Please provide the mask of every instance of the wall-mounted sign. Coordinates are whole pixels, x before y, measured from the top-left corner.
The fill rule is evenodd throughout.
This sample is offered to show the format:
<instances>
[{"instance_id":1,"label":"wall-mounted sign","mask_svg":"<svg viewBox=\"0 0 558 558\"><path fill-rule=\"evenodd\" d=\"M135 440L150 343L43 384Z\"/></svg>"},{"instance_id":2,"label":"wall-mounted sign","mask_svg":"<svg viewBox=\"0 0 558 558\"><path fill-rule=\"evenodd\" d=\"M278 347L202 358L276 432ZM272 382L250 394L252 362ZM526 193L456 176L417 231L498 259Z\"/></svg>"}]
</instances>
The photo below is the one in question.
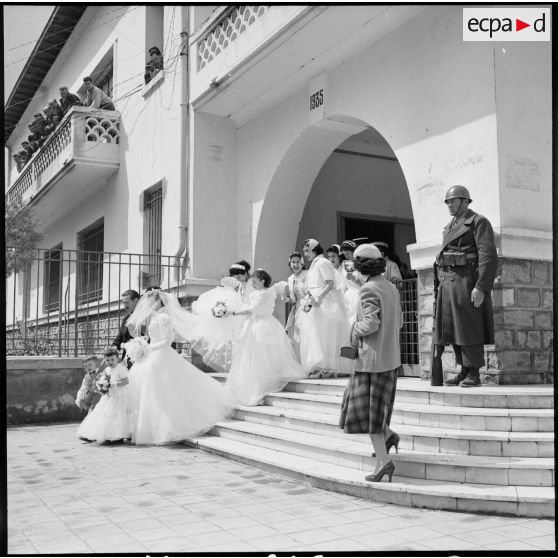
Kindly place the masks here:
<instances>
[{"instance_id":1,"label":"wall-mounted sign","mask_svg":"<svg viewBox=\"0 0 558 558\"><path fill-rule=\"evenodd\" d=\"M307 103L308 101L309 123L313 124L324 118L326 113L325 109L327 104L327 73L323 73L311 80L309 84Z\"/></svg>"}]
</instances>

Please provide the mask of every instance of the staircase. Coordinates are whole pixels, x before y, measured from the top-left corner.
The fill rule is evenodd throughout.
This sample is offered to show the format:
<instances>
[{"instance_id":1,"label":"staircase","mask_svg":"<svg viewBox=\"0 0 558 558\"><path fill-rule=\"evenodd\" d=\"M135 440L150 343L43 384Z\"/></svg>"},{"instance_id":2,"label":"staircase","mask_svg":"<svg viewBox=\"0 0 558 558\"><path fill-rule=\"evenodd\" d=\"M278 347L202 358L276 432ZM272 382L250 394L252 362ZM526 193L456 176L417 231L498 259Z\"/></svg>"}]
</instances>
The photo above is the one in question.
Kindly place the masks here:
<instances>
[{"instance_id":1,"label":"staircase","mask_svg":"<svg viewBox=\"0 0 558 558\"><path fill-rule=\"evenodd\" d=\"M270 471L305 481L317 487L382 502L415 507L532 517L554 517L554 419L552 386L500 386L465 389L457 387L433 387L417 378L399 378L391 426L400 436L399 454L390 454L396 466L393 482L369 483L363 477L373 470L375 459L371 457L372 447L368 435L346 435L337 426L342 396L347 379L339 379L303 380L289 383L282 392L269 394L263 406L237 408L232 418L217 424L209 434L196 440L198 448ZM226 374L213 374L219 381L225 381Z\"/></svg>"}]
</instances>

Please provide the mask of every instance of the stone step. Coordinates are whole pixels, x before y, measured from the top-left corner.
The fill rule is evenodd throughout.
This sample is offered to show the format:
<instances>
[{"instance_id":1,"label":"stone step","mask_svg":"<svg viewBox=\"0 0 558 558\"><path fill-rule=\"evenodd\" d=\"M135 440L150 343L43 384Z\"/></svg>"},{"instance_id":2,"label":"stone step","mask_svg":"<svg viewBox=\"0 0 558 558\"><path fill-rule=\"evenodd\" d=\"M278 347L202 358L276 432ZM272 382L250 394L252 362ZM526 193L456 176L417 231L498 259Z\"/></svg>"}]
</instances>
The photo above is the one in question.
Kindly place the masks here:
<instances>
[{"instance_id":1,"label":"stone step","mask_svg":"<svg viewBox=\"0 0 558 558\"><path fill-rule=\"evenodd\" d=\"M413 402L427 404L472 407L503 408L512 409L526 408L537 409L554 407L554 401L553 386L544 385L536 386L484 386L472 389L465 389L460 387L440 386L431 386L428 382L415 378L403 378L399 377L397 387L396 400L402 402ZM290 382L283 391L313 394L336 395L342 395L348 381L348 377L338 379L307 379Z\"/></svg>"},{"instance_id":2,"label":"stone step","mask_svg":"<svg viewBox=\"0 0 558 558\"><path fill-rule=\"evenodd\" d=\"M527 458L457 455L402 450L398 455L393 451L391 458L395 463L399 475L412 478L496 485L554 486L554 460L550 458ZM331 438L325 435L289 430L289 429L237 420L219 422L210 434L270 449L370 472L373 468L376 460L371 457L372 449L370 441L355 440L351 435L344 435L344 438Z\"/></svg>"},{"instance_id":3,"label":"stone step","mask_svg":"<svg viewBox=\"0 0 558 558\"><path fill-rule=\"evenodd\" d=\"M313 486L376 501L408 506L468 512L475 512L534 517L554 517L554 489L550 487L505 486L481 484L462 484L433 480L394 476L394 482L389 483L385 477L382 483L370 483L364 480L363 470L328 463L318 460L291 454L221 437L207 435L193 441L199 448L225 457L261 468L269 472L276 473L308 482Z\"/></svg>"},{"instance_id":4,"label":"stone step","mask_svg":"<svg viewBox=\"0 0 558 558\"><path fill-rule=\"evenodd\" d=\"M398 424L393 422L392 426L401 437L400 448L409 450L433 452L448 454L506 457L533 457L550 458L554 456L554 434L550 432L506 432L448 429ZM330 414L266 406L246 407L242 406L236 409L233 418L249 422L281 427L296 431L327 435L328 437L343 438L347 435L338 426L338 416ZM350 438L369 443L369 436L365 434L353 434Z\"/></svg>"},{"instance_id":5,"label":"stone step","mask_svg":"<svg viewBox=\"0 0 558 558\"><path fill-rule=\"evenodd\" d=\"M516 409L494 408L460 407L415 403L403 403L396 400L392 417L394 423L456 429L537 432L549 432L554 430L554 416L553 409ZM288 392L269 393L265 399L265 403L270 406L285 408L305 410L339 415L342 396Z\"/></svg>"}]
</instances>

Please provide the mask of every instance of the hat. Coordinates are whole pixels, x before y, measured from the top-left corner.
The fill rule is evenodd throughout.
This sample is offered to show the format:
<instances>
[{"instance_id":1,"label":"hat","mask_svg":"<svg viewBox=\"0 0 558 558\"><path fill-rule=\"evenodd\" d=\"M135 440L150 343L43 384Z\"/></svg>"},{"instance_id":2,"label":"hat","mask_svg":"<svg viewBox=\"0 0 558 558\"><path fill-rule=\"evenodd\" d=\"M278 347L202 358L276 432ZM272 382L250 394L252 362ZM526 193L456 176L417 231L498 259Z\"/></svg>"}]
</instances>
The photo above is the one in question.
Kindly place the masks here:
<instances>
[{"instance_id":1,"label":"hat","mask_svg":"<svg viewBox=\"0 0 558 558\"><path fill-rule=\"evenodd\" d=\"M319 245L319 242L315 239L310 238L305 240L303 245L311 250L314 250L315 247Z\"/></svg>"},{"instance_id":2,"label":"hat","mask_svg":"<svg viewBox=\"0 0 558 558\"><path fill-rule=\"evenodd\" d=\"M367 259L377 259L382 257L382 255L378 248L373 244L360 244L356 249L354 253L355 260L357 257Z\"/></svg>"},{"instance_id":3,"label":"hat","mask_svg":"<svg viewBox=\"0 0 558 558\"><path fill-rule=\"evenodd\" d=\"M353 241L356 244L354 245L359 245L364 243L368 243L368 238L366 237L361 237L357 238L354 238Z\"/></svg>"},{"instance_id":4,"label":"hat","mask_svg":"<svg viewBox=\"0 0 558 558\"><path fill-rule=\"evenodd\" d=\"M354 241L350 240L346 240L342 242L340 247L341 251L346 250L354 251L356 248L356 244Z\"/></svg>"},{"instance_id":5,"label":"hat","mask_svg":"<svg viewBox=\"0 0 558 558\"><path fill-rule=\"evenodd\" d=\"M161 54L160 49L156 46L154 46L150 48L148 52L151 56L152 52L154 52L160 55Z\"/></svg>"},{"instance_id":6,"label":"hat","mask_svg":"<svg viewBox=\"0 0 558 558\"><path fill-rule=\"evenodd\" d=\"M389 247L387 243L380 241L370 243L381 249L387 250Z\"/></svg>"}]
</instances>

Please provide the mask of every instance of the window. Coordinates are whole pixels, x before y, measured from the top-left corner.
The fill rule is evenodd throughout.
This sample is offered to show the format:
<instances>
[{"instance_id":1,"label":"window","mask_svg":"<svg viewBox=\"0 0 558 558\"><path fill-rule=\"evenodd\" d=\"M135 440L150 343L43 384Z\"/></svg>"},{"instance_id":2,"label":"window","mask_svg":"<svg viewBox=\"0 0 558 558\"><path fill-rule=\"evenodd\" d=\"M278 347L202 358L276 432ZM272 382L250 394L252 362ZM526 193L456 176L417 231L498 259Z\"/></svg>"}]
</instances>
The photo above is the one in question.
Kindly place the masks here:
<instances>
[{"instance_id":1,"label":"window","mask_svg":"<svg viewBox=\"0 0 558 558\"><path fill-rule=\"evenodd\" d=\"M102 219L90 227L78 233L78 247L77 260L78 280L77 284L78 290L78 304L84 304L102 299L103 269L104 231L104 223Z\"/></svg>"},{"instance_id":2,"label":"window","mask_svg":"<svg viewBox=\"0 0 558 558\"><path fill-rule=\"evenodd\" d=\"M111 59L109 66L103 69L100 76L96 82L97 87L103 91L106 95L112 98L113 82L113 64Z\"/></svg>"},{"instance_id":3,"label":"window","mask_svg":"<svg viewBox=\"0 0 558 558\"><path fill-rule=\"evenodd\" d=\"M61 277L62 268L61 264L62 256L62 243L60 245L45 253L44 269L43 302L43 312L47 314L54 312L60 311L61 289L62 284Z\"/></svg>"},{"instance_id":4,"label":"window","mask_svg":"<svg viewBox=\"0 0 558 558\"><path fill-rule=\"evenodd\" d=\"M142 285L144 289L150 286L159 286L161 281L161 250L162 228L162 207L163 195L162 186L160 185L149 191L144 192L144 251L146 255L145 267L142 271Z\"/></svg>"},{"instance_id":5,"label":"window","mask_svg":"<svg viewBox=\"0 0 558 558\"><path fill-rule=\"evenodd\" d=\"M90 73L94 85L99 88L110 97L112 98L113 90L114 73L113 54L113 47L111 47L102 58L96 66ZM86 93L85 87L82 85L77 92L81 97L85 97Z\"/></svg>"}]
</instances>

